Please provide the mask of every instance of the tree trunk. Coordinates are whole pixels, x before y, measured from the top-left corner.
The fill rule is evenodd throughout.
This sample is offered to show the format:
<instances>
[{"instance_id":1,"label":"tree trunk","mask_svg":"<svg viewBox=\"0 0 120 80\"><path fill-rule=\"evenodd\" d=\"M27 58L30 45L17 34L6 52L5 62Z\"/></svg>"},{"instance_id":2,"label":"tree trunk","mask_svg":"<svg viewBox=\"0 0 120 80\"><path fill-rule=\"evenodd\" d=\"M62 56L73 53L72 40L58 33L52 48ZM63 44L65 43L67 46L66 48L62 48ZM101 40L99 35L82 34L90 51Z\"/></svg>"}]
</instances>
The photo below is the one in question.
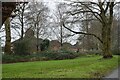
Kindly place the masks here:
<instances>
[{"instance_id":1,"label":"tree trunk","mask_svg":"<svg viewBox=\"0 0 120 80\"><path fill-rule=\"evenodd\" d=\"M113 56L112 57L111 46L111 24L107 24L103 26L102 31L102 37L103 45L102 43L103 47L102 49L103 53L103 58L112 58Z\"/></svg>"},{"instance_id":2,"label":"tree trunk","mask_svg":"<svg viewBox=\"0 0 120 80\"><path fill-rule=\"evenodd\" d=\"M37 35L37 44L36 46L37 50L37 54L39 50L39 28L37 23L37 33L36 31Z\"/></svg>"},{"instance_id":3,"label":"tree trunk","mask_svg":"<svg viewBox=\"0 0 120 80\"><path fill-rule=\"evenodd\" d=\"M60 33L61 37L60 41L61 47L62 49L63 43L62 39L63 39L62 29L62 25L60 25L61 31L60 29L61 32Z\"/></svg>"},{"instance_id":4,"label":"tree trunk","mask_svg":"<svg viewBox=\"0 0 120 80\"><path fill-rule=\"evenodd\" d=\"M5 29L6 37L5 48L4 52L8 54L11 54L11 35L10 26L10 22L9 17L5 22Z\"/></svg>"},{"instance_id":5,"label":"tree trunk","mask_svg":"<svg viewBox=\"0 0 120 80\"><path fill-rule=\"evenodd\" d=\"M38 49L36 49L38 53L39 49L39 36L37 31L37 43L36 47Z\"/></svg>"},{"instance_id":6,"label":"tree trunk","mask_svg":"<svg viewBox=\"0 0 120 80\"><path fill-rule=\"evenodd\" d=\"M24 23L23 19L24 9L22 9L22 11L21 18L22 16L21 21L21 39L23 39L24 31Z\"/></svg>"},{"instance_id":7,"label":"tree trunk","mask_svg":"<svg viewBox=\"0 0 120 80\"><path fill-rule=\"evenodd\" d=\"M22 19L22 23L21 34L21 39L23 39L24 31L24 26L23 17Z\"/></svg>"}]
</instances>

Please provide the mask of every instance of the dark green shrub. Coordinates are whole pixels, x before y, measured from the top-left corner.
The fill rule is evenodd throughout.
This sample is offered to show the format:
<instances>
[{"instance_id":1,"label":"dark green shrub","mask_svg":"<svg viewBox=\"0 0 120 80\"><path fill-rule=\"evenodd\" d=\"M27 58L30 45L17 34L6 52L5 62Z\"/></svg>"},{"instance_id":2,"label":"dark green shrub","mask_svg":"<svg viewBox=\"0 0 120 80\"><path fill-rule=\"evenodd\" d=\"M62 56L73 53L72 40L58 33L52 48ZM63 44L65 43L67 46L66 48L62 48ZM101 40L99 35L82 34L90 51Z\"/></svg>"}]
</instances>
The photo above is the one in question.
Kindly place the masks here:
<instances>
[{"instance_id":1,"label":"dark green shrub","mask_svg":"<svg viewBox=\"0 0 120 80\"><path fill-rule=\"evenodd\" d=\"M41 51L47 50L49 46L49 41L50 40L47 39L43 40L43 41L40 45Z\"/></svg>"},{"instance_id":2,"label":"dark green shrub","mask_svg":"<svg viewBox=\"0 0 120 80\"><path fill-rule=\"evenodd\" d=\"M45 57L49 59L51 59L54 60L52 59L59 60L68 59L72 59L77 57L81 54L78 53L65 50L60 50L58 51L46 51L42 53L41 52L41 56Z\"/></svg>"},{"instance_id":3,"label":"dark green shrub","mask_svg":"<svg viewBox=\"0 0 120 80\"><path fill-rule=\"evenodd\" d=\"M69 59L73 59L79 56L79 54L77 53L61 53L57 55L56 59L59 60Z\"/></svg>"},{"instance_id":4,"label":"dark green shrub","mask_svg":"<svg viewBox=\"0 0 120 80\"><path fill-rule=\"evenodd\" d=\"M102 53L102 51L98 50L92 50L90 51L85 51L84 53L88 54L89 55L101 55Z\"/></svg>"},{"instance_id":5,"label":"dark green shrub","mask_svg":"<svg viewBox=\"0 0 120 80\"><path fill-rule=\"evenodd\" d=\"M120 55L120 50L116 49L111 51L113 52L112 53L115 55Z\"/></svg>"},{"instance_id":6,"label":"dark green shrub","mask_svg":"<svg viewBox=\"0 0 120 80\"><path fill-rule=\"evenodd\" d=\"M11 63L18 62L19 59L20 61L21 56L8 55L4 54L2 57L2 62L5 63Z\"/></svg>"},{"instance_id":7,"label":"dark green shrub","mask_svg":"<svg viewBox=\"0 0 120 80\"><path fill-rule=\"evenodd\" d=\"M78 53L67 51L43 51L45 52L35 54L25 55L15 55L17 54L9 55L3 55L2 60L3 63L9 63L22 62L35 61L39 61L54 60L59 60L68 59L72 59L77 57L81 55Z\"/></svg>"},{"instance_id":8,"label":"dark green shrub","mask_svg":"<svg viewBox=\"0 0 120 80\"><path fill-rule=\"evenodd\" d=\"M29 45L29 40L20 40L15 43L14 44L14 49L13 50L15 54L20 55L26 55L31 54L29 52L29 48L28 43Z\"/></svg>"}]
</instances>

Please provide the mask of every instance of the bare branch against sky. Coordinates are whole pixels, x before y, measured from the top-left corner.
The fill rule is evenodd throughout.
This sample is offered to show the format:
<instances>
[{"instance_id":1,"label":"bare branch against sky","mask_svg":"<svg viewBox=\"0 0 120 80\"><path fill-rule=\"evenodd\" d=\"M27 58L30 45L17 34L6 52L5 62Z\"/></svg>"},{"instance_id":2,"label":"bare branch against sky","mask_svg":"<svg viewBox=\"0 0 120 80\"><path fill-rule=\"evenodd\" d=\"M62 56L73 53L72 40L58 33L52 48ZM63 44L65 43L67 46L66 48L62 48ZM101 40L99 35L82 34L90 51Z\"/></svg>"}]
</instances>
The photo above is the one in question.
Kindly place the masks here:
<instances>
[{"instance_id":1,"label":"bare branch against sky","mask_svg":"<svg viewBox=\"0 0 120 80\"><path fill-rule=\"evenodd\" d=\"M79 2L87 2L92 1L93 2L97 2L98 0L0 0L2 2L30 2L34 1L43 2L53 2L51 3L56 2L76 2L74 1ZM120 0L107 0L105 1L112 2L114 1L119 2ZM105 0L99 0L99 1L103 2Z\"/></svg>"}]
</instances>

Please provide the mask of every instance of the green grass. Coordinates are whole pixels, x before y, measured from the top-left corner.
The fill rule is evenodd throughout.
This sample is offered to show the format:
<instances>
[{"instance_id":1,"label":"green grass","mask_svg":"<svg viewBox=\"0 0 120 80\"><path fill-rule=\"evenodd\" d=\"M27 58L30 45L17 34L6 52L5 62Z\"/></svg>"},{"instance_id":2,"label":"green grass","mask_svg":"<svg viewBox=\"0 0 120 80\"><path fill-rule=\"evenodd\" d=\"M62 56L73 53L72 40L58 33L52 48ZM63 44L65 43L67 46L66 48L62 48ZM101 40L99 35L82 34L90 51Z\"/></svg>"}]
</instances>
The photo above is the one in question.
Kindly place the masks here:
<instances>
[{"instance_id":1,"label":"green grass","mask_svg":"<svg viewBox=\"0 0 120 80\"><path fill-rule=\"evenodd\" d=\"M118 56L115 56L111 59L100 59L103 57L98 56L94 56L90 57L90 56L88 57L80 57L75 59L63 60L58 60L44 61L28 62L21 63L7 64L3 64L3 72L2 77L5 78L94 78L104 76L102 75L106 74L117 67L118 63Z\"/></svg>"}]
</instances>

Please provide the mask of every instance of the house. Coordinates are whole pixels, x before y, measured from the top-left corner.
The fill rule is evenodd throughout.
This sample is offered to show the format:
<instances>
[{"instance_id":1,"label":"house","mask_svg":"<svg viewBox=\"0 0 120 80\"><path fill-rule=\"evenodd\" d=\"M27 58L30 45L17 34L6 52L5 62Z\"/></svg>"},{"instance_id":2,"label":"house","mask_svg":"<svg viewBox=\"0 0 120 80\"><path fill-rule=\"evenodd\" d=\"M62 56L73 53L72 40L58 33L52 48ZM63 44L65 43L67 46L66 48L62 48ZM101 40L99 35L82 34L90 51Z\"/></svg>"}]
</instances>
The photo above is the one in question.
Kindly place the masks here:
<instances>
[{"instance_id":1,"label":"house","mask_svg":"<svg viewBox=\"0 0 120 80\"><path fill-rule=\"evenodd\" d=\"M69 43L65 42L64 44L63 42L63 47L66 51L67 50L76 52L79 51L79 47L78 44L72 45Z\"/></svg>"},{"instance_id":2,"label":"house","mask_svg":"<svg viewBox=\"0 0 120 80\"><path fill-rule=\"evenodd\" d=\"M66 50L70 50L72 46L70 43L65 42L65 44L64 42L62 47Z\"/></svg>"},{"instance_id":3,"label":"house","mask_svg":"<svg viewBox=\"0 0 120 80\"><path fill-rule=\"evenodd\" d=\"M52 40L51 42L50 40L49 49L55 51L60 50L61 46L60 42L57 40Z\"/></svg>"},{"instance_id":4,"label":"house","mask_svg":"<svg viewBox=\"0 0 120 80\"><path fill-rule=\"evenodd\" d=\"M77 52L79 49L80 48L76 45L71 45L70 43L64 42L66 43L63 43L62 49L66 50L71 51ZM61 49L61 45L59 41L57 40L52 40L50 43L49 48L50 50L57 51Z\"/></svg>"}]
</instances>

